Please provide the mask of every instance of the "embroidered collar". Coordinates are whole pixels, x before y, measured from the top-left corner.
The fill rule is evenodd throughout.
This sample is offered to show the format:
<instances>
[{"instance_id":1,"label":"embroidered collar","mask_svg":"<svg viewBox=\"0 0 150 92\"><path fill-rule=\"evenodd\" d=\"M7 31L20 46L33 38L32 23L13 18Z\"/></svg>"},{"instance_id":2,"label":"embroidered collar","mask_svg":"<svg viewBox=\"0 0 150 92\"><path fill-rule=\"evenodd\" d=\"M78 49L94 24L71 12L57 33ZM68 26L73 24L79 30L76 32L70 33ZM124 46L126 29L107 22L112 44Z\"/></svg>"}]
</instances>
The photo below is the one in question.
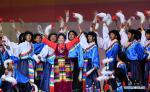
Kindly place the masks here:
<instances>
[{"instance_id":1,"label":"embroidered collar","mask_svg":"<svg viewBox=\"0 0 150 92\"><path fill-rule=\"evenodd\" d=\"M115 43L118 43L118 41L119 40L115 39L110 43L110 46L105 50L106 52L110 49L112 48Z\"/></svg>"},{"instance_id":2,"label":"embroidered collar","mask_svg":"<svg viewBox=\"0 0 150 92\"><path fill-rule=\"evenodd\" d=\"M84 51L86 52L93 48L95 46L96 46L95 42L93 42L89 44L89 48L88 46Z\"/></svg>"}]
</instances>

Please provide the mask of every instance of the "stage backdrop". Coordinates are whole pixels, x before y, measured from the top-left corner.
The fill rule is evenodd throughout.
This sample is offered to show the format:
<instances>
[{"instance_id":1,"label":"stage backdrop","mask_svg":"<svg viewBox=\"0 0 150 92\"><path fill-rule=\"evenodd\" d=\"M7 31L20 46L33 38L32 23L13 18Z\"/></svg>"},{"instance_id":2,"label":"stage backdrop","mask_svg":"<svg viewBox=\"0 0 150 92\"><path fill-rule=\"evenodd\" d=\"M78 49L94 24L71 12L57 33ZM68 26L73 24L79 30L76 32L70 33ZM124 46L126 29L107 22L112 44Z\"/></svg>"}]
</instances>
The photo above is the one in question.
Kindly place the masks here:
<instances>
[{"instance_id":1,"label":"stage backdrop","mask_svg":"<svg viewBox=\"0 0 150 92\"><path fill-rule=\"evenodd\" d=\"M61 15L63 16L64 15L64 11L69 9L72 12L79 12L84 15L84 18L86 21L94 19L93 18L93 13L96 9L99 12L108 12L112 14L113 15L118 10L123 10L123 11L127 17L132 16L130 15L135 15L135 13L137 10L142 11L146 9L150 9L149 4L150 6L150 0L0 0L0 17L3 17L5 21L9 21L9 19L13 19L12 18L17 20L20 16L25 22L52 22L57 21L57 17ZM73 21L74 21L72 18L70 19Z\"/></svg>"}]
</instances>

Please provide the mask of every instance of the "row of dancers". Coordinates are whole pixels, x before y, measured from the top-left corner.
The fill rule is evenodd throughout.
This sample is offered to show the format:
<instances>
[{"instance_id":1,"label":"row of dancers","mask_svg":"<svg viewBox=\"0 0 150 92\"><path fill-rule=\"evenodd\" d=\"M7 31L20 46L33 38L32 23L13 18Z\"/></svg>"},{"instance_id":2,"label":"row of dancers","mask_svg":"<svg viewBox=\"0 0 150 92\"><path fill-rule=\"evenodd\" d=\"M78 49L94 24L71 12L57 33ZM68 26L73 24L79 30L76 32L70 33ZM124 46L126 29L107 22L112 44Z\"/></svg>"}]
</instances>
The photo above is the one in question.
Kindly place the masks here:
<instances>
[{"instance_id":1,"label":"row of dancers","mask_svg":"<svg viewBox=\"0 0 150 92\"><path fill-rule=\"evenodd\" d=\"M150 64L150 29L144 29L142 25L146 19L143 12L136 12L136 14L140 19L141 25L139 29L130 29L131 24L135 17L130 17L127 21L122 11L118 11L116 14L116 17L111 17L110 13L96 13L93 21L89 29L89 32L84 32L82 27L80 26L83 22L83 16L78 13L73 13L74 17L77 18L79 34L74 30L69 30L68 25L70 16L69 15L69 11L66 11L66 17L65 22L63 18L64 17L60 17L60 29L58 34L52 31L53 25L49 24L44 31L40 25L37 26L37 33L34 34L30 31L26 31L21 33L17 28L14 21L12 22L12 26L16 33L16 37L18 38L18 43L13 42L9 40L7 36L3 34L3 30L2 23L0 25L0 55L1 63L0 61L1 69L0 75L1 77L0 82L2 90L5 92L11 92L14 90L21 92L39 91L52 92L99 92L103 90L106 92L110 90L117 92L124 92L123 86L134 85L144 85L148 91L149 90L150 76L149 78ZM114 21L120 21L120 29L109 30L109 25ZM106 58L102 60L100 57L99 48L104 49ZM102 23L102 37L99 33L99 30L100 20ZM146 15L150 16L150 12L148 10ZM104 86L99 84L104 80ZM103 69L99 72L100 67Z\"/></svg>"}]
</instances>

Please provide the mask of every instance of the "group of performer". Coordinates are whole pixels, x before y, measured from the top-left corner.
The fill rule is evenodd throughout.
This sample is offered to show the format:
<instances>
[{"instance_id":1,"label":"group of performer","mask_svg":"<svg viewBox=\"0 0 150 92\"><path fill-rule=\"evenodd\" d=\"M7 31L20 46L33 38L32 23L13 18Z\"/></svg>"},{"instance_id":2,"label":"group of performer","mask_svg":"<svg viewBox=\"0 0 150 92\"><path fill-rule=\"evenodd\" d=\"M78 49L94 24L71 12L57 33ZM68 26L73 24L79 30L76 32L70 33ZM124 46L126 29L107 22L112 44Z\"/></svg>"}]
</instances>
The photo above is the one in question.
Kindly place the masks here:
<instances>
[{"instance_id":1,"label":"group of performer","mask_svg":"<svg viewBox=\"0 0 150 92\"><path fill-rule=\"evenodd\" d=\"M16 91L21 92L35 92L39 91L46 92L100 92L104 89L104 92L112 91L117 92L124 92L124 86L133 85L145 86L147 92L150 88L150 48L150 29L144 29L142 25L146 19L143 12L137 12L136 15L140 18L141 26L137 29L132 29L130 28L132 21L136 17L130 17L127 21L122 11L118 11L115 16L111 17L110 13L102 13L104 12L94 14L94 19L89 28L89 31L83 31L84 29L80 26L83 22L83 16L78 13L73 13L73 17L77 19L78 23L78 33L74 30L69 29L68 25L70 16L69 15L69 11L66 11L65 15L66 15L65 19L62 17L60 17L60 30L56 34L51 24L46 27L44 31L40 25L37 26L37 32L33 34L31 31L27 31L23 32L19 31L16 26L14 21L11 23L14 30L15 30L18 43L13 42L9 40L7 36L3 34L3 27L1 21L0 28L0 87L3 92L12 92ZM109 25L114 21L120 21L120 26L113 30L109 30ZM99 47L105 51L105 59L100 59ZM150 17L150 10L145 13ZM102 25L102 31L99 30L99 25ZM102 36L98 33L102 32ZM99 84L103 81L103 85Z\"/></svg>"}]
</instances>

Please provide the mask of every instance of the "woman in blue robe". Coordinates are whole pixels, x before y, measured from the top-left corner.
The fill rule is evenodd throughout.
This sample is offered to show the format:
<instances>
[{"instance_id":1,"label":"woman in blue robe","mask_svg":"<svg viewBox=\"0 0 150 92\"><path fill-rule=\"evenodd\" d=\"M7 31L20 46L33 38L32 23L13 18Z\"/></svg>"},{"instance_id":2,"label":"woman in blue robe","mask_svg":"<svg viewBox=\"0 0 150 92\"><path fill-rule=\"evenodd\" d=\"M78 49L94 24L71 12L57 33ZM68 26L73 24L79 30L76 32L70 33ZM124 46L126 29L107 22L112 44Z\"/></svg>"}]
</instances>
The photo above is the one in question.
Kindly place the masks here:
<instances>
[{"instance_id":1,"label":"woman in blue robe","mask_svg":"<svg viewBox=\"0 0 150 92\"><path fill-rule=\"evenodd\" d=\"M37 33L35 34L34 35L34 41L33 46L34 50L34 54L36 54L36 55L40 53L43 48L45 44L43 43L42 42L42 35L38 33ZM41 62L37 64L36 62L36 66L35 70L37 74L35 77L35 82L38 87L40 86L41 76L43 72L43 63Z\"/></svg>"},{"instance_id":2,"label":"woman in blue robe","mask_svg":"<svg viewBox=\"0 0 150 92\"><path fill-rule=\"evenodd\" d=\"M127 57L128 63L129 61L128 66L129 70L131 73L131 78L133 81L133 83L141 83L142 77L140 73L141 73L141 68L140 61L142 61L144 56L144 50L140 43L140 41L139 43L136 39L136 30L129 30L128 33L129 42L128 42L126 47L125 48L125 52Z\"/></svg>"},{"instance_id":3,"label":"woman in blue robe","mask_svg":"<svg viewBox=\"0 0 150 92\"><path fill-rule=\"evenodd\" d=\"M44 66L43 75L41 77L40 89L43 91L47 92L51 92L49 91L53 90L54 86L54 78L53 80L54 76L53 77L54 70L53 72L54 68L53 65L54 67L54 63L55 57L54 50L46 45L45 45L41 52L39 52L41 53L37 55L40 57L42 57L40 58L44 60L41 60L45 62L44 63L43 68ZM56 33L52 33L48 35L50 36L47 38L51 41L56 42L57 40L57 34Z\"/></svg>"},{"instance_id":4,"label":"woman in blue robe","mask_svg":"<svg viewBox=\"0 0 150 92\"><path fill-rule=\"evenodd\" d=\"M149 51L150 53L150 30L149 29L147 30L145 35L147 40L146 40L144 48L146 53L145 56L145 74L144 78L145 82L145 85L148 89L150 82L150 76L149 78L150 74L150 71L149 73L150 69L150 61L149 63L150 59L149 57L150 55Z\"/></svg>"},{"instance_id":5,"label":"woman in blue robe","mask_svg":"<svg viewBox=\"0 0 150 92\"><path fill-rule=\"evenodd\" d=\"M81 46L79 42L78 44L77 44L69 50L68 57L71 58L72 63L74 64L73 69L73 83L72 87L73 91L79 91L83 90L81 89L82 87L80 86L82 86L80 81L79 78L79 73L83 72L82 71L84 59L83 58L83 51ZM70 30L72 31L69 31L68 36L68 41L70 41L74 39L77 35L77 34L74 30Z\"/></svg>"},{"instance_id":6,"label":"woman in blue robe","mask_svg":"<svg viewBox=\"0 0 150 92\"><path fill-rule=\"evenodd\" d=\"M100 65L100 58L99 56L97 43L96 34L93 32L89 32L87 35L87 42L90 43L94 43L94 44L87 48L84 52L84 61L85 59L84 64L84 68L83 66L84 70L85 74L84 74L86 85L85 84L86 88L86 92L94 92L92 91L96 90L96 92L99 92L100 90L100 83L94 79L98 77L98 73L97 70L99 69ZM93 71L89 74L86 74L91 70ZM94 89L93 86L93 81L94 83Z\"/></svg>"}]
</instances>

